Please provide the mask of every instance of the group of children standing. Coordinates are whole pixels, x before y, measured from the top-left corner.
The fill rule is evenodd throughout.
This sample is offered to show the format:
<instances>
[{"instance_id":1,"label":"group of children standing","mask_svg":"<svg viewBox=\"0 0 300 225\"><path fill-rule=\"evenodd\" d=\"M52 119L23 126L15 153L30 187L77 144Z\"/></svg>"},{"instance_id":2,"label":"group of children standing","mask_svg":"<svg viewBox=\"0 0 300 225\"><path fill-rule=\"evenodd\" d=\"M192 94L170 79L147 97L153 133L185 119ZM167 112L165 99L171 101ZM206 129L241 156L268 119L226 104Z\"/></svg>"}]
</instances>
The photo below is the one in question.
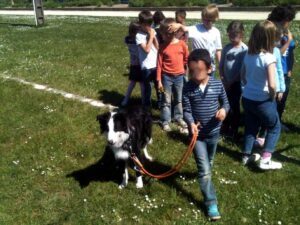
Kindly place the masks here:
<instances>
[{"instance_id":1,"label":"group of children standing","mask_svg":"<svg viewBox=\"0 0 300 225\"><path fill-rule=\"evenodd\" d=\"M245 117L244 146L242 150L242 163L246 165L259 159L257 166L263 170L278 169L282 167L281 163L270 160L283 127L281 117L284 110L291 80L293 64L293 51L295 44L289 26L295 15L294 9L289 6L279 6L273 9L267 20L258 23L254 26L247 46L243 41L244 35L244 28L241 21L233 21L228 25L227 32L230 43L222 49L221 35L218 29L212 25L219 19L219 12L216 5L208 5L201 12L202 23L192 26L185 26L186 13L183 9L176 12L175 19L166 17L159 11L152 16L151 12L146 10L139 13L138 22L132 22L129 27L129 36L124 39L129 49L131 61L128 91L122 103L123 106L127 105L133 88L136 82L140 83L141 88L142 104L147 107L151 107L151 83L154 83L161 116L162 130L167 131L172 130L170 124L173 116L175 122L183 128L189 127L190 134L198 133L198 138L194 151L194 155L197 167L201 190L207 210L208 217L213 220L220 219L215 189L211 179L213 161L221 131L237 141L240 118L240 102L242 102ZM260 156L252 154L254 144L263 148ZM192 43L192 53L188 49L188 38ZM215 77L217 69L219 69L220 80Z\"/></svg>"}]
</instances>

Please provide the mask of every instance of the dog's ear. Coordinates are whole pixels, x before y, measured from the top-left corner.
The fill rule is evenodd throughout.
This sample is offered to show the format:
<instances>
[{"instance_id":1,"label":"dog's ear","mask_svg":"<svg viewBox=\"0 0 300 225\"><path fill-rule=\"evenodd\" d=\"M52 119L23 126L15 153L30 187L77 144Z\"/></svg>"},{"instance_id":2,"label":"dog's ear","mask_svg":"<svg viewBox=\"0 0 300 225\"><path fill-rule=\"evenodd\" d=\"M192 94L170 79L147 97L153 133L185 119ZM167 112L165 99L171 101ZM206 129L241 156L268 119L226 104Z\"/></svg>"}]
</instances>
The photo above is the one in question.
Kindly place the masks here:
<instances>
[{"instance_id":1,"label":"dog's ear","mask_svg":"<svg viewBox=\"0 0 300 225\"><path fill-rule=\"evenodd\" d=\"M101 114L97 115L96 120L99 122L101 130L102 133L108 130L108 126L107 124L109 119L111 115L111 113L109 112L108 112Z\"/></svg>"}]
</instances>

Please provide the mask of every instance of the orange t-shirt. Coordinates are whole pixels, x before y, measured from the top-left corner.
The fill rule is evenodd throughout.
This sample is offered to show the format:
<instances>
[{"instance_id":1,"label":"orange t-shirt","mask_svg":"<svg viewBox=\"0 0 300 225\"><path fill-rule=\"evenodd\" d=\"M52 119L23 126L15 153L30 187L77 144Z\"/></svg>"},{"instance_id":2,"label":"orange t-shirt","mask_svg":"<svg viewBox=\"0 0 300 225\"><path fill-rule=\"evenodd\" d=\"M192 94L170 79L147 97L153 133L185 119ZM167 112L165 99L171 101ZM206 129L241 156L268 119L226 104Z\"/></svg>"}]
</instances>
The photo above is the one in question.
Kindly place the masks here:
<instances>
[{"instance_id":1,"label":"orange t-shirt","mask_svg":"<svg viewBox=\"0 0 300 225\"><path fill-rule=\"evenodd\" d=\"M170 43L167 45L163 45L159 50L158 54L157 73L157 81L161 80L162 73L166 73L172 75L180 75L185 73L185 69L184 67L187 63L189 53L187 44L184 41L180 40L176 43Z\"/></svg>"}]
</instances>

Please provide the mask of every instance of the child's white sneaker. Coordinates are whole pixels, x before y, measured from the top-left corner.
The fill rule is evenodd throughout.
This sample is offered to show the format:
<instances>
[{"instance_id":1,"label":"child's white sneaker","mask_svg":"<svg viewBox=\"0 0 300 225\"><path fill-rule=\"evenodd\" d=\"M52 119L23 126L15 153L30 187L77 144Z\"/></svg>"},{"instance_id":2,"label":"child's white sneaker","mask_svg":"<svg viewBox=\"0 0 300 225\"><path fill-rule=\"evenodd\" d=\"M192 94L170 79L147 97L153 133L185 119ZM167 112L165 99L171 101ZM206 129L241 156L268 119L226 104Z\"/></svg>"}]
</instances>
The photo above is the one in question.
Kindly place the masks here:
<instances>
[{"instance_id":1,"label":"child's white sneaker","mask_svg":"<svg viewBox=\"0 0 300 225\"><path fill-rule=\"evenodd\" d=\"M171 128L169 124L164 124L162 127L164 131L168 132L171 131Z\"/></svg>"},{"instance_id":2,"label":"child's white sneaker","mask_svg":"<svg viewBox=\"0 0 300 225\"><path fill-rule=\"evenodd\" d=\"M260 169L265 170L281 169L282 168L282 164L280 162L276 162L271 160L271 157L267 157L265 158L261 158L261 159L258 166L259 166Z\"/></svg>"},{"instance_id":3,"label":"child's white sneaker","mask_svg":"<svg viewBox=\"0 0 300 225\"><path fill-rule=\"evenodd\" d=\"M176 121L179 126L183 128L187 128L188 127L186 123L183 119L178 119L180 120Z\"/></svg>"}]
</instances>

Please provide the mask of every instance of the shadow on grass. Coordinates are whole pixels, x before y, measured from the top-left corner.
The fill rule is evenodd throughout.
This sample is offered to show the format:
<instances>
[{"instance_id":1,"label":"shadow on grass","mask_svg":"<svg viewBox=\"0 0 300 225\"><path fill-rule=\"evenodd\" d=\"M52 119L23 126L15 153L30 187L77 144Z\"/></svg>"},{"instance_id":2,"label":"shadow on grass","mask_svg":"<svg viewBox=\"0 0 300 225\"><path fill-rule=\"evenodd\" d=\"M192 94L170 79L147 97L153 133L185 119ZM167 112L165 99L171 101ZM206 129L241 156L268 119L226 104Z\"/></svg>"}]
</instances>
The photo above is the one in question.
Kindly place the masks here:
<instances>
[{"instance_id":1,"label":"shadow on grass","mask_svg":"<svg viewBox=\"0 0 300 225\"><path fill-rule=\"evenodd\" d=\"M71 177L75 179L79 184L81 188L84 188L88 186L92 181L107 182L112 181L116 183L120 183L121 179L121 173L116 166L115 159L113 154L112 151L107 148L106 148L104 153L101 159L97 162L85 168L78 170L75 171L67 175L68 178Z\"/></svg>"},{"instance_id":2,"label":"shadow on grass","mask_svg":"<svg viewBox=\"0 0 300 225\"><path fill-rule=\"evenodd\" d=\"M85 188L92 182L110 182L112 181L116 183L116 187L117 189L117 184L121 183L122 177L122 171L117 169L113 153L107 147L105 151L100 160L94 164L82 169L74 171L67 175L66 177L75 179L79 184L81 188ZM205 207L203 202L195 200L196 196L191 192L186 189L189 189L178 182L178 175L184 176L187 180L191 179L195 179L197 176L196 172L181 172L167 178L159 180L164 184L171 188L175 188L178 193L182 196L187 199L188 202L193 202L199 208L205 211ZM161 174L171 169L171 166L165 164L157 161L151 162L146 162L144 166L150 172L154 174ZM144 177L144 183L147 184L153 178ZM131 176L129 180L134 180ZM198 194L196 195L200 194L200 190Z\"/></svg>"},{"instance_id":3,"label":"shadow on grass","mask_svg":"<svg viewBox=\"0 0 300 225\"><path fill-rule=\"evenodd\" d=\"M299 134L300 132L300 127L297 126L297 125L290 123L284 123L284 125L286 125L289 129L290 130L286 133L295 133Z\"/></svg>"},{"instance_id":4,"label":"shadow on grass","mask_svg":"<svg viewBox=\"0 0 300 225\"><path fill-rule=\"evenodd\" d=\"M125 95L125 93L123 94L118 93L120 92L104 90L100 90L99 92L98 90L98 99L104 103L105 104L110 104L116 106L120 106L121 103ZM129 106L133 106L142 105L142 102L141 97L130 97L130 99L128 105ZM153 109L158 109L157 101L152 99L151 102ZM138 88L139 90L139 85L137 84L135 88Z\"/></svg>"},{"instance_id":5,"label":"shadow on grass","mask_svg":"<svg viewBox=\"0 0 300 225\"><path fill-rule=\"evenodd\" d=\"M121 102L124 97L124 95L119 93L115 91L101 90L98 92L99 96L98 99L104 103L105 104L110 104L116 106L120 105Z\"/></svg>"},{"instance_id":6,"label":"shadow on grass","mask_svg":"<svg viewBox=\"0 0 300 225\"><path fill-rule=\"evenodd\" d=\"M290 145L285 148L279 150L273 153L273 158L274 158L279 161L284 162L291 163L297 165L299 165L300 167L300 159L296 159L292 157L283 155L282 153L291 149L296 148L294 149L299 148L299 145Z\"/></svg>"},{"instance_id":7,"label":"shadow on grass","mask_svg":"<svg viewBox=\"0 0 300 225\"><path fill-rule=\"evenodd\" d=\"M36 25L32 24L27 24L13 23L6 22L2 22L1 21L0 26L5 25L5 26L20 27L24 27L37 28Z\"/></svg>"}]
</instances>

